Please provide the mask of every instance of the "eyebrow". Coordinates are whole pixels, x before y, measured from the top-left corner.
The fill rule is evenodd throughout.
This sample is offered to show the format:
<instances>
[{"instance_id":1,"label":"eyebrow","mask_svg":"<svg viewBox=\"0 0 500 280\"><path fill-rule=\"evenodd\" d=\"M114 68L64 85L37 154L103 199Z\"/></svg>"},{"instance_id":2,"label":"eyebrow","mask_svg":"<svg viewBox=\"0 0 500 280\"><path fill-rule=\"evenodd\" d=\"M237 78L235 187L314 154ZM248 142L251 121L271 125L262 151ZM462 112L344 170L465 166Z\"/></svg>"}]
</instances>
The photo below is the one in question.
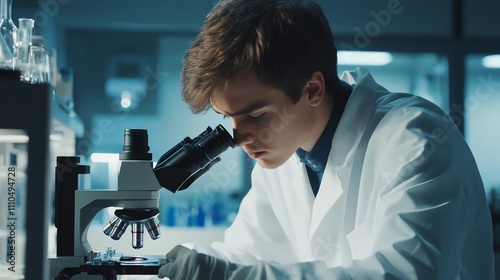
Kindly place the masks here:
<instances>
[{"instance_id":1,"label":"eyebrow","mask_svg":"<svg viewBox=\"0 0 500 280\"><path fill-rule=\"evenodd\" d=\"M234 113L228 114L224 114L231 117L236 116L247 114L262 108L269 104L269 102L267 101L262 100L249 105L241 110ZM212 108L217 114L221 114L223 113L219 112L213 108L213 105Z\"/></svg>"}]
</instances>

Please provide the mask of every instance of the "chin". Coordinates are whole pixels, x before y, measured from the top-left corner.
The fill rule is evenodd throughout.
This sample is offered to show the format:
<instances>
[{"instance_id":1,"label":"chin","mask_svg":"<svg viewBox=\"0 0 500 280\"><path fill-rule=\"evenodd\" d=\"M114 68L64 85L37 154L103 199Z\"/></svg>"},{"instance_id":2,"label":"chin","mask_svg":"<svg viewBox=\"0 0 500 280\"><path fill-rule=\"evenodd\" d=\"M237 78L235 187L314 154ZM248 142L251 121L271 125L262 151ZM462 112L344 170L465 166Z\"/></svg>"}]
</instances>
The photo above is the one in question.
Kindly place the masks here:
<instances>
[{"instance_id":1,"label":"chin","mask_svg":"<svg viewBox=\"0 0 500 280\"><path fill-rule=\"evenodd\" d=\"M282 164L283 166L284 161L276 161L278 160L273 161L260 159L256 159L257 163L264 168L269 169L274 169L280 167Z\"/></svg>"}]
</instances>

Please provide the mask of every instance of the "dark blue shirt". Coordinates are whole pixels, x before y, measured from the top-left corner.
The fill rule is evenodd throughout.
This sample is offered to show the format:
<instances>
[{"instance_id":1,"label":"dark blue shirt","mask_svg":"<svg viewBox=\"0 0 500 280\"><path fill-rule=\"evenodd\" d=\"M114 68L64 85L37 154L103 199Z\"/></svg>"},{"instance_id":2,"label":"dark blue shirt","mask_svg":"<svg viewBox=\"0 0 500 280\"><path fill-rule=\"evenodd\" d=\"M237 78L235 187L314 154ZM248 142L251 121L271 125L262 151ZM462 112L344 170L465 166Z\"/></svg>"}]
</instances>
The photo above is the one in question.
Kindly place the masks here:
<instances>
[{"instance_id":1,"label":"dark blue shirt","mask_svg":"<svg viewBox=\"0 0 500 280\"><path fill-rule=\"evenodd\" d=\"M328 159L331 148L333 137L348 99L352 90L351 86L340 80L340 91L335 100L330 118L323 132L313 148L309 153L301 148L299 148L296 152L301 162L305 164L311 186L314 196L317 195L321 181Z\"/></svg>"}]
</instances>

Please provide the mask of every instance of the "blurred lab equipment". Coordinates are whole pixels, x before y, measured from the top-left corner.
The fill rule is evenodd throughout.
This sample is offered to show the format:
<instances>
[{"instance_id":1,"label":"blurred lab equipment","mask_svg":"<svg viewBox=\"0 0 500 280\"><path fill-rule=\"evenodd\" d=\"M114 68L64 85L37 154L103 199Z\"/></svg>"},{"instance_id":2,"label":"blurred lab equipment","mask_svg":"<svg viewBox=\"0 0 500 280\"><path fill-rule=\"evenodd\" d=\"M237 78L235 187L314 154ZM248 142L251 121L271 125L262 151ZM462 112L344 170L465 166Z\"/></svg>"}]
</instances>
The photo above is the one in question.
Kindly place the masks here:
<instances>
[{"instance_id":1,"label":"blurred lab equipment","mask_svg":"<svg viewBox=\"0 0 500 280\"><path fill-rule=\"evenodd\" d=\"M34 19L28 18L18 18L19 24L17 28L12 19L12 0L0 0L0 69L9 70L17 70L21 71L21 81L34 84L43 83L50 83L55 89L57 80L53 75L57 72L56 51L53 49L48 49L43 37L39 35L33 34L34 25L35 23Z\"/></svg>"},{"instance_id":2,"label":"blurred lab equipment","mask_svg":"<svg viewBox=\"0 0 500 280\"><path fill-rule=\"evenodd\" d=\"M124 146L119 158L117 190L78 190L78 175L91 173L89 166L79 165L80 157L57 157L56 178L56 216L57 238L57 258L50 258L51 277L69 277L83 273L108 277L119 275L142 274L157 274L159 267L166 261L159 256L127 256L113 251L113 258L103 262L101 258L95 258L101 253L93 249L87 238L89 225L99 211L108 207L120 207L114 212L115 216L104 226L103 233L115 240L119 240L131 225L132 247L136 249L142 248L144 231L147 230L152 240L161 237L160 224L158 218L159 192L162 187L174 192L188 188L194 181L210 169L213 165L221 160L219 155L230 147L234 149L235 143L232 137L221 124L214 129L210 127L193 139L187 137L160 157L157 165L153 169L152 156L149 150L147 129L126 129L124 133ZM141 261L130 262L130 258L140 258Z\"/></svg>"},{"instance_id":3,"label":"blurred lab equipment","mask_svg":"<svg viewBox=\"0 0 500 280\"><path fill-rule=\"evenodd\" d=\"M14 59L15 39L17 28L12 20L12 0L0 0L0 69L13 69L14 65Z\"/></svg>"},{"instance_id":4,"label":"blurred lab equipment","mask_svg":"<svg viewBox=\"0 0 500 280\"><path fill-rule=\"evenodd\" d=\"M56 93L66 105L70 108L74 108L73 91L73 72L72 68L67 67L59 69L56 76L52 76L52 84L56 84L55 89Z\"/></svg>"}]
</instances>

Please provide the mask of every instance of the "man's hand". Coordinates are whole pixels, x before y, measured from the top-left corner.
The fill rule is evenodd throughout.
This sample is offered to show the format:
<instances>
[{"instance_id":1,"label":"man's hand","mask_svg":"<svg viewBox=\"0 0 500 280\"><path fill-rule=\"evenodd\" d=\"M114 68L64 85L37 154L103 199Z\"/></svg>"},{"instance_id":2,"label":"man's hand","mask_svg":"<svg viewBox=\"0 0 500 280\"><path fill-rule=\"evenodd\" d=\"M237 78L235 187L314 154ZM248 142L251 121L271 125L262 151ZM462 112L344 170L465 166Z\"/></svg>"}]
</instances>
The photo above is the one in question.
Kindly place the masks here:
<instances>
[{"instance_id":1,"label":"man's hand","mask_svg":"<svg viewBox=\"0 0 500 280\"><path fill-rule=\"evenodd\" d=\"M180 245L179 244L166 255L167 259L167 263L161 267L158 273L158 277L161 278L167 277L171 279L178 280L187 279L191 280L200 279L229 279L233 271L243 266L236 265L220 259L204 254L200 254L195 251Z\"/></svg>"},{"instance_id":2,"label":"man's hand","mask_svg":"<svg viewBox=\"0 0 500 280\"><path fill-rule=\"evenodd\" d=\"M172 280L253 280L257 279L276 280L317 279L347 279L350 277L341 277L333 271L328 271L323 262L312 262L300 263L289 265L282 265L275 262L269 262L259 261L254 265L245 266L233 263L204 254L199 253L180 245L178 245L166 255L167 259L167 263L161 267L158 273L159 278L167 277Z\"/></svg>"}]
</instances>

